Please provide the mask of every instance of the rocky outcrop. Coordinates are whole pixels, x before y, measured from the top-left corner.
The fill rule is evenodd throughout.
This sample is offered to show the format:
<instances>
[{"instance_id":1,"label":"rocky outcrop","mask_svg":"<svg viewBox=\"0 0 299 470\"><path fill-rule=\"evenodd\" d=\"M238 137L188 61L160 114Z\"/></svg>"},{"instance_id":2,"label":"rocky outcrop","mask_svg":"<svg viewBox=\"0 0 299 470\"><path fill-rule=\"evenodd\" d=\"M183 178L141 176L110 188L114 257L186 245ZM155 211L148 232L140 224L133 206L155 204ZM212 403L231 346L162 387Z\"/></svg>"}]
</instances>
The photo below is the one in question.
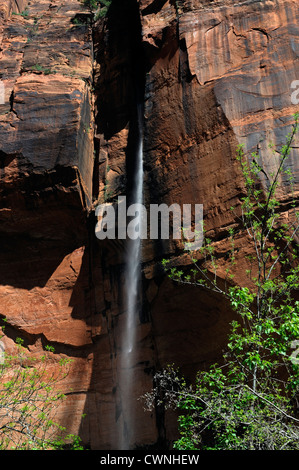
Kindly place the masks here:
<instances>
[{"instance_id":1,"label":"rocky outcrop","mask_svg":"<svg viewBox=\"0 0 299 470\"><path fill-rule=\"evenodd\" d=\"M0 17L3 19L7 19L12 14L19 14L25 11L25 7L27 6L27 0L3 0L3 1L0 7Z\"/></svg>"},{"instance_id":2,"label":"rocky outcrop","mask_svg":"<svg viewBox=\"0 0 299 470\"><path fill-rule=\"evenodd\" d=\"M1 9L0 51L1 77L6 93L5 104L0 105L0 239L0 315L7 318L5 347L13 349L16 337L21 336L30 354L40 353L48 343L56 347L50 358L57 364L61 356L72 357L71 371L64 385L68 398L61 411L61 420L73 432L79 432L84 442L93 449L113 449L115 436L123 426L125 407L118 378L121 353L120 339L125 317L123 298L125 245L119 241L98 241L94 234L95 225L94 210L97 204L129 193L133 173L136 130L136 104L142 99L144 106L144 138L145 204L156 203L203 204L206 227L224 266L228 229L236 224L244 185L235 156L238 144L243 144L246 151L259 151L265 172L271 172L277 161L267 143L282 144L298 107L291 102L291 82L298 78L298 10L294 0L247 1L237 4L230 0L211 2L204 0L175 1L169 0L114 0L107 14L92 24L90 13L76 0L58 2L57 1L3 2ZM167 363L176 363L191 377L200 368L219 358L233 314L222 300L198 288L174 285L161 270L160 262L163 256L173 257L179 265L189 264L180 241L144 240L142 253L143 305L138 328L132 399L136 400L135 435L130 446L166 446L175 435L175 424L170 416L145 414L137 398L151 387L153 371ZM242 234L237 242L238 264L236 270L238 282L244 282L244 256L249 246ZM291 152L289 164L298 180L297 143ZM288 203L288 186L286 180L281 198Z\"/></svg>"},{"instance_id":3,"label":"rocky outcrop","mask_svg":"<svg viewBox=\"0 0 299 470\"><path fill-rule=\"evenodd\" d=\"M298 107L291 102L291 84L298 74L298 13L294 1L243 2L236 5L233 1L207 2L203 1L175 2L141 2L144 47L147 55L147 69L145 100L145 156L147 193L150 202L203 204L205 225L218 253L220 263L224 263L225 255L228 249L226 241L229 227L237 226L240 202L244 190L242 178L235 157L238 145L243 144L246 153L258 152L265 170L269 175L277 164L277 157L268 146L272 142L278 149L284 142ZM154 273L161 256L176 254L180 246L172 246L165 242L154 247L149 243L144 253L145 269L150 300L153 292L157 293L150 307L155 341L163 364L169 360L178 363L190 371L217 356L223 344L219 338L225 337L225 325L230 314L217 307L217 298L207 300L203 292L188 293L184 287L171 287L165 279L158 285ZM235 273L239 283L247 282L245 257L249 248L248 240L242 235L237 242L238 266ZM295 142L288 164L298 182L298 154ZM289 188L286 180L281 198L288 204ZM182 256L179 262L184 264L189 262ZM173 346L179 344L181 353Z\"/></svg>"},{"instance_id":4,"label":"rocky outcrop","mask_svg":"<svg viewBox=\"0 0 299 470\"><path fill-rule=\"evenodd\" d=\"M14 342L17 336L23 338L24 344L32 354L42 352L47 344L54 344L56 353L53 357L58 366L60 353L75 359L66 389L71 394L67 411L62 411L64 421L78 429L84 404L84 398L89 385L89 346L93 343L85 319L91 314L85 304L89 285L88 274L81 268L86 256L86 247L90 231L87 225L87 213L92 204L92 181L94 168L93 101L91 90L93 67L91 32L88 26L89 12L83 13L81 4L75 0L66 2L35 1L27 2L6 2L5 19L1 27L1 80L5 87L5 103L0 105L0 133L1 137L0 160L0 237L2 242L0 256L0 278L1 316L7 319L5 347L14 350ZM74 400L72 393L77 393L75 413L71 412ZM81 21L73 21L79 13ZM78 287L79 276L84 276Z\"/></svg>"}]
</instances>

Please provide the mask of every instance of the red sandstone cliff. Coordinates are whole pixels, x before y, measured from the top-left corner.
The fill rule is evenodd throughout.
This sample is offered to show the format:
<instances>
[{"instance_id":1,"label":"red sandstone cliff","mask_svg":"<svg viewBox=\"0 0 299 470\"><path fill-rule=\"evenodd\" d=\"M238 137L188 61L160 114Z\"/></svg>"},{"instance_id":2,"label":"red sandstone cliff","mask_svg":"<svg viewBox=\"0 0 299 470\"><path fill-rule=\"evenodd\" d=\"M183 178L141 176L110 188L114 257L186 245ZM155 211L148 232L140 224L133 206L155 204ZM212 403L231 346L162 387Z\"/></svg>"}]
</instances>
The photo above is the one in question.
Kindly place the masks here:
<instances>
[{"instance_id":1,"label":"red sandstone cliff","mask_svg":"<svg viewBox=\"0 0 299 470\"><path fill-rule=\"evenodd\" d=\"M5 346L13 351L15 338L20 335L31 354L40 353L48 343L55 347L55 353L51 355L54 365L62 355L72 358L71 372L64 386L69 397L60 412L61 421L73 432L79 432L85 443L93 449L114 449L114 435L122 426L123 412L117 372L121 353L119 340L124 321L123 300L123 244L100 243L95 237L94 209L98 202L125 194L134 165L130 160L136 86L144 91L144 158L146 203L203 203L206 227L217 246L220 260L225 253L228 228L235 223L243 185L235 156L237 145L243 142L247 151L259 150L264 168L270 172L275 162L267 146L270 140L279 146L290 128L292 116L299 109L291 101L291 82L299 77L298 7L295 0L248 1L236 4L232 1L114 0L106 17L89 26L89 15L77 0L55 1L6 1L0 7L0 76L6 91L5 104L0 105L0 315L7 318ZM133 400L151 388L152 370L172 361L190 374L219 357L232 314L220 299L192 287L174 286L161 271L158 264L164 255L175 255L185 264L180 245L148 241L143 243L143 313L138 331ZM174 427L168 417L144 415L141 402L136 402L137 418L133 447L172 440ZM243 282L244 258L248 245L240 237L238 273L239 282ZM295 148L290 156L290 166L298 179L298 154ZM288 201L288 188L286 183L281 198ZM81 424L81 413L87 414Z\"/></svg>"}]
</instances>

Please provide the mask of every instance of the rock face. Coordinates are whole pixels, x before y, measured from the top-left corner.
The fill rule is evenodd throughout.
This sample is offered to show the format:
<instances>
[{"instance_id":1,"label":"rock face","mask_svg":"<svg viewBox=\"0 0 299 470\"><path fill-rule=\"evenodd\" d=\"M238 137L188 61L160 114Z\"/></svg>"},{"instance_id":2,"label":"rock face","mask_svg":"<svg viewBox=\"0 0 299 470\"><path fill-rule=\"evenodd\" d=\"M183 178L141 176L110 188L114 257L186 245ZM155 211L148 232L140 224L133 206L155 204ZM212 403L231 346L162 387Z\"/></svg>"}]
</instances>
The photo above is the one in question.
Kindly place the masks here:
<instances>
[{"instance_id":1,"label":"rock face","mask_svg":"<svg viewBox=\"0 0 299 470\"><path fill-rule=\"evenodd\" d=\"M27 0L3 0L3 1L0 7L0 17L3 19L7 19L12 13L15 14L19 14L25 11L25 7L27 6Z\"/></svg>"},{"instance_id":2,"label":"rock face","mask_svg":"<svg viewBox=\"0 0 299 470\"><path fill-rule=\"evenodd\" d=\"M94 161L93 116L93 101L91 90L93 67L91 32L86 26L72 23L77 14L83 14L79 2L36 2L6 2L5 19L1 28L1 80L5 87L5 103L0 105L0 129L1 141L0 158L1 174L0 233L2 243L0 256L1 300L1 316L6 317L8 322L6 346L12 348L16 337L22 337L27 348L33 353L41 352L47 343L55 345L57 365L59 353L78 359L72 366L74 370L65 389L70 390L72 382L78 395L75 414L72 409L74 399L70 397L70 408L66 419L70 426L73 419L75 428L79 428L84 404L81 393L85 394L89 384L88 366L89 346L93 342L86 321L89 310L85 305L89 283L88 276L81 265L86 256L86 244L88 239L87 212L92 203L92 182ZM86 277L76 289L78 277Z\"/></svg>"},{"instance_id":3,"label":"rock face","mask_svg":"<svg viewBox=\"0 0 299 470\"><path fill-rule=\"evenodd\" d=\"M206 227L222 261L226 257L228 231L236 222L244 185L235 157L238 144L243 144L246 152L259 151L264 170L270 173L278 162L268 147L269 141L280 147L289 130L298 105L292 103L292 82L299 78L298 9L294 0L249 1L237 4L230 0L208 1L114 0L107 14L92 24L90 13L77 1L6 1L1 5L0 49L1 79L5 86L5 103L0 105L0 306L0 315L7 318L5 347L13 350L16 337L20 335L31 354L38 354L48 343L56 347L51 359L58 364L60 356L72 357L71 372L63 385L69 396L60 411L61 422L73 432L79 432L85 444L94 449L115 449L115 435L123 431L126 407L119 376L121 351L120 341L125 319L123 299L125 245L119 241L99 241L94 234L96 205L129 193L133 176L136 136L136 105L144 102L144 168L145 204L203 204ZM168 363L174 363L191 377L201 368L219 358L233 314L222 300L197 288L175 285L161 272L160 261L164 256L175 257L178 264L188 264L181 241L155 240L143 240L142 261L142 310L138 327L132 400L136 400L135 431L129 446L167 446L175 436L175 422L171 416L145 414L137 398L151 388L153 371ZM244 256L249 245L242 235L238 242L237 282L244 282ZM298 182L298 150L295 145L288 162ZM281 197L287 205L289 188L286 180Z\"/></svg>"}]
</instances>

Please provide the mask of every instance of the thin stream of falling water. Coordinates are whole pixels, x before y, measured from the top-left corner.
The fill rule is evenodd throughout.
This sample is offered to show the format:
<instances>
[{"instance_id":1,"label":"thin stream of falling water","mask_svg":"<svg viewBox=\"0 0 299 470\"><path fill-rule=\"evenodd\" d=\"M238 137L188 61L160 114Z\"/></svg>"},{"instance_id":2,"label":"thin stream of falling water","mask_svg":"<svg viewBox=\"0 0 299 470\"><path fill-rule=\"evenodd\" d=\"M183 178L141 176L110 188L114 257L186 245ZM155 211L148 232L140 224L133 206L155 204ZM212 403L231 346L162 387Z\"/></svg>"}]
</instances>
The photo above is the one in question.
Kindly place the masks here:
<instances>
[{"instance_id":1,"label":"thin stream of falling water","mask_svg":"<svg viewBox=\"0 0 299 470\"><path fill-rule=\"evenodd\" d=\"M121 433L119 447L121 449L129 449L131 443L134 438L136 399L134 396L134 366L136 363L136 330L139 318L139 298L141 267L141 240L139 236L135 239L128 239L128 245L125 275L126 275L125 284L126 305L125 314L125 324L121 333L122 337L121 346L121 353L119 377L119 385L121 394L122 410L124 422L124 428ZM140 104L138 107L138 133L137 137L138 141L136 160L136 167L134 173L134 180L132 200L134 204L143 204L143 108ZM136 227L141 227L141 212L136 212Z\"/></svg>"},{"instance_id":2,"label":"thin stream of falling water","mask_svg":"<svg viewBox=\"0 0 299 470\"><path fill-rule=\"evenodd\" d=\"M138 318L138 299L140 275L140 261L141 241L139 236L138 238L128 240L128 247L126 263L126 273L127 319L123 339L123 344L125 351L129 353L132 352L135 342L136 318ZM135 172L135 178L133 192L133 203L142 204L143 200L143 141L141 108L138 108L138 131L137 166ZM136 212L136 226L141 226L141 212Z\"/></svg>"}]
</instances>

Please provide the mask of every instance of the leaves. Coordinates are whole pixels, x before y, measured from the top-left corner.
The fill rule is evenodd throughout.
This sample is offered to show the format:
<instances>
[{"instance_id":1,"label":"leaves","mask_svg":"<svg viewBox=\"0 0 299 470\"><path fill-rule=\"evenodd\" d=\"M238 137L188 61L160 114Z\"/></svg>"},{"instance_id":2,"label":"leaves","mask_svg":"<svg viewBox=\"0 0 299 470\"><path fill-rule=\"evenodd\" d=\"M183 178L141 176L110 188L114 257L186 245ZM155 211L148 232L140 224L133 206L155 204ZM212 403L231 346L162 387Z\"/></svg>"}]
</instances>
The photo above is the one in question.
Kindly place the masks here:
<instances>
[{"instance_id":1,"label":"leaves","mask_svg":"<svg viewBox=\"0 0 299 470\"><path fill-rule=\"evenodd\" d=\"M299 421L295 415L299 381L299 365L291 358L291 345L299 339L299 302L293 297L299 286L298 245L296 241L299 229L297 203L292 186L290 196L288 218L282 218L282 208L277 193L284 174L292 185L294 179L291 170L285 167L294 137L298 130L298 115L295 114L293 127L280 151L278 165L275 171L268 176L264 170L257 154L253 153L248 160L244 154L242 145L237 148L237 158L243 174L246 192L242 199L240 223L248 235L251 243L251 254L247 256L248 266L246 272L250 281L247 286L232 285L234 278L231 271L237 261L235 238L237 234L233 228L228 228L228 239L230 243L225 272L225 287L218 282L219 263L212 240L206 237L198 259L190 253L193 260L193 268L187 273L175 266L171 260L163 261L163 266L173 281L200 286L220 294L229 300L232 308L238 315L238 319L232 322L222 366L212 365L209 370L199 373L195 386L185 386L183 379L178 377L173 369L163 371L162 376L156 376L160 400L160 404L168 400L181 411L178 423L181 438L174 443L174 447L180 449L299 449ZM260 175L267 181L265 189L261 190ZM173 383L180 384L179 392L174 392Z\"/></svg>"},{"instance_id":2,"label":"leaves","mask_svg":"<svg viewBox=\"0 0 299 470\"><path fill-rule=\"evenodd\" d=\"M58 388L59 384L68 372L67 365L69 361L55 367L55 372L50 372L51 368L46 355L36 358L30 358L25 353L22 339L17 338L16 342L19 350L18 355L14 356L5 355L5 362L0 367L0 450L51 450L62 449L68 446L72 447L72 441L77 451L80 447L78 437L67 434L66 429L57 424L54 419L58 403L66 398ZM53 348L49 345L46 350L53 352Z\"/></svg>"}]
</instances>

